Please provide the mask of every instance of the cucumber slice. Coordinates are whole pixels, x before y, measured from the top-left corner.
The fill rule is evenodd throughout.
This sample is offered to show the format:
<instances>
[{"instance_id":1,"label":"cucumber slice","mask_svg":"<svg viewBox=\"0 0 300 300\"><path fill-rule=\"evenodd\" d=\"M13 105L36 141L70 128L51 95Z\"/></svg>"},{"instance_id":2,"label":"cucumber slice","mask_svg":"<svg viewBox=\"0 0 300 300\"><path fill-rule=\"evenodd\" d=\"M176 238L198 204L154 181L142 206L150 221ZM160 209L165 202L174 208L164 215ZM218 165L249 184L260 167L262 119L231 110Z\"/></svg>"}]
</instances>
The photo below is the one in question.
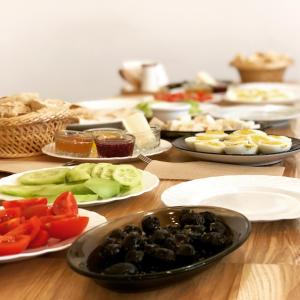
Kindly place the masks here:
<instances>
[{"instance_id":1,"label":"cucumber slice","mask_svg":"<svg viewBox=\"0 0 300 300\"><path fill-rule=\"evenodd\" d=\"M82 163L72 169L80 170L89 174L90 176L93 170L96 165L95 163Z\"/></svg>"},{"instance_id":2,"label":"cucumber slice","mask_svg":"<svg viewBox=\"0 0 300 300\"><path fill-rule=\"evenodd\" d=\"M24 198L38 196L40 192L43 188L43 186L32 186L14 185L4 185L0 187L0 193L7 195L22 197L26 197Z\"/></svg>"},{"instance_id":3,"label":"cucumber slice","mask_svg":"<svg viewBox=\"0 0 300 300\"><path fill-rule=\"evenodd\" d=\"M99 163L95 165L92 171L91 175L92 177L96 177L101 178L101 174L104 167L108 166L112 166L112 164L106 163Z\"/></svg>"},{"instance_id":4,"label":"cucumber slice","mask_svg":"<svg viewBox=\"0 0 300 300\"><path fill-rule=\"evenodd\" d=\"M75 198L78 203L93 201L99 200L98 199L98 195L96 194L86 194L84 195L74 195Z\"/></svg>"},{"instance_id":5,"label":"cucumber slice","mask_svg":"<svg viewBox=\"0 0 300 300\"><path fill-rule=\"evenodd\" d=\"M140 171L136 168L134 166L130 165L123 164L123 165L116 166L116 167L113 173L113 178L122 185L132 187L137 186L141 181L141 175Z\"/></svg>"},{"instance_id":6,"label":"cucumber slice","mask_svg":"<svg viewBox=\"0 0 300 300\"><path fill-rule=\"evenodd\" d=\"M42 171L30 172L32 173L25 174L19 177L18 182L24 185L36 185L55 184L64 183L66 174L69 170L68 168L54 168L56 169L51 169Z\"/></svg>"},{"instance_id":7,"label":"cucumber slice","mask_svg":"<svg viewBox=\"0 0 300 300\"><path fill-rule=\"evenodd\" d=\"M103 179L113 179L113 173L117 166L111 164L107 166L105 166L103 167L100 177Z\"/></svg>"},{"instance_id":8,"label":"cucumber slice","mask_svg":"<svg viewBox=\"0 0 300 300\"><path fill-rule=\"evenodd\" d=\"M96 178L92 178L90 179L84 183L85 186L98 195L99 195L100 198L104 199L111 198L118 195L120 192L120 184L117 182L112 180L106 179Z\"/></svg>"},{"instance_id":9,"label":"cucumber slice","mask_svg":"<svg viewBox=\"0 0 300 300\"><path fill-rule=\"evenodd\" d=\"M136 186L132 187L127 187L127 189L121 189L120 195L124 196L133 194L134 193L141 191L143 187L141 183Z\"/></svg>"},{"instance_id":10,"label":"cucumber slice","mask_svg":"<svg viewBox=\"0 0 300 300\"><path fill-rule=\"evenodd\" d=\"M87 180L91 178L90 174L87 172L83 170L74 168L72 169L70 169L66 175L66 178L67 182L72 183L78 182L82 182Z\"/></svg>"}]
</instances>

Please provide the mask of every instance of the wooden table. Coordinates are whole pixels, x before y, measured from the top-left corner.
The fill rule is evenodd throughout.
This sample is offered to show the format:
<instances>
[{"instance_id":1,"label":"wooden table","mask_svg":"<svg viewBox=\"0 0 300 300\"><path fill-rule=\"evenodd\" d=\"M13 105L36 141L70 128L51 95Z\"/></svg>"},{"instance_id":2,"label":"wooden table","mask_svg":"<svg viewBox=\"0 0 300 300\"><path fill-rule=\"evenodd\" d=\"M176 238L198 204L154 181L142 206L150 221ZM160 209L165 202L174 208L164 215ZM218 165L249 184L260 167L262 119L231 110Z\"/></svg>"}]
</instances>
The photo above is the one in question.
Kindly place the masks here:
<instances>
[{"instance_id":1,"label":"wooden table","mask_svg":"<svg viewBox=\"0 0 300 300\"><path fill-rule=\"evenodd\" d=\"M133 293L121 293L105 289L90 279L79 275L71 270L66 263L66 251L49 254L27 260L0 265L0 299L26 299L30 300L37 299L50 299L57 300L61 299L76 300L102 299L107 300L111 299L146 300L205 299L282 300L300 299L300 220L254 223L251 235L245 244L237 250L206 270L193 277L169 286L149 291ZM163 206L160 200L161 193L167 188L179 182L177 181L163 180L155 190L144 195L127 200L93 207L92 209L110 219L143 210L149 210ZM158 159L177 161L183 158L174 148L167 154L161 155ZM286 168L284 176L295 176L295 159L291 159L284 162ZM144 167L143 163L135 163L139 167ZM285 130L277 133L287 133Z\"/></svg>"}]
</instances>

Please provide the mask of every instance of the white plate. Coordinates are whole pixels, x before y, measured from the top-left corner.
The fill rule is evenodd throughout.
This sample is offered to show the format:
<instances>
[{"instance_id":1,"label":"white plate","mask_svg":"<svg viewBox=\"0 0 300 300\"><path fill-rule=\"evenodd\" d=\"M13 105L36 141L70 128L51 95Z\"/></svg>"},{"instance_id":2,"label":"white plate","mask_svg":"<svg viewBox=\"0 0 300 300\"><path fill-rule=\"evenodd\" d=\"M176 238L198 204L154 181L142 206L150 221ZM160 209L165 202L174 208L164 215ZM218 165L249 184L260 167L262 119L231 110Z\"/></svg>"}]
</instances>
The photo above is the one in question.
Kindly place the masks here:
<instances>
[{"instance_id":1,"label":"white plate","mask_svg":"<svg viewBox=\"0 0 300 300\"><path fill-rule=\"evenodd\" d=\"M300 116L300 107L296 107L284 105L263 105L259 106L255 105L246 105L230 106L226 106L222 107L217 105L204 105L200 107L204 111L210 113L213 117L220 118L229 118L246 120L259 121L278 121L289 120L297 118Z\"/></svg>"},{"instance_id":2,"label":"white plate","mask_svg":"<svg viewBox=\"0 0 300 300\"><path fill-rule=\"evenodd\" d=\"M246 83L244 84L234 85L229 87L225 95L225 100L236 103L251 104L283 104L292 103L300 101L300 86L295 84L275 83ZM241 89L255 89L270 90L274 89L279 90L284 93L288 95L288 98L279 98L269 99L265 101L245 100L238 99L234 91L236 88Z\"/></svg>"},{"instance_id":3,"label":"white plate","mask_svg":"<svg viewBox=\"0 0 300 300\"><path fill-rule=\"evenodd\" d=\"M60 251L67 248L76 240L78 236L71 238L60 242L50 246L46 246L34 249L28 249L21 253L12 255L0 256L0 263L4 263L26 259L41 255L52 252ZM107 221L105 217L95 212L83 209L79 209L78 214L80 216L85 216L89 217L89 221L87 226L84 231L85 232L97 226L106 222Z\"/></svg>"},{"instance_id":4,"label":"white plate","mask_svg":"<svg viewBox=\"0 0 300 300\"><path fill-rule=\"evenodd\" d=\"M194 206L203 205L216 206L234 210L244 214L250 221L270 221L300 218L300 180L295 178L276 176L254 175L241 175L237 176L224 176L212 177L185 182L171 187L163 192L161 199L166 206Z\"/></svg>"},{"instance_id":5,"label":"white plate","mask_svg":"<svg viewBox=\"0 0 300 300\"><path fill-rule=\"evenodd\" d=\"M191 150L187 147L184 141L185 137L181 137L173 141L173 145L179 150L195 158L202 160L226 163L245 165L259 166L275 164L288 157L295 154L300 151L300 140L295 138L291 138L292 140L292 146L289 151L273 154L267 154L245 155L242 154L240 155L218 154L212 153L199 152Z\"/></svg>"},{"instance_id":6,"label":"white plate","mask_svg":"<svg viewBox=\"0 0 300 300\"><path fill-rule=\"evenodd\" d=\"M124 157L102 158L96 157L91 154L91 156L82 158L83 157L78 157L66 155L59 154L55 152L55 145L56 144L52 143L47 145L42 148L42 152L50 156L60 158L85 162L93 162L98 163L103 162L116 163L120 163L138 160L138 156L141 152L137 150L135 150L132 156ZM160 141L160 145L152 150L142 151L142 155L148 156L152 156L160 154L166 152L172 148L172 144L169 142L165 140L161 139Z\"/></svg>"},{"instance_id":7,"label":"white plate","mask_svg":"<svg viewBox=\"0 0 300 300\"><path fill-rule=\"evenodd\" d=\"M147 171L142 171L141 169L142 173L142 182L143 188L139 191L126 196L115 197L103 200L98 200L86 202L78 203L78 206L83 207L99 205L115 201L117 201L140 195L147 192L152 190L159 185L159 180L157 176ZM11 175L0 179L0 185L14 185L18 183L17 181L19 177L27 173L46 170L55 169L59 167L54 168L45 168L32 171L28 171L16 174ZM5 195L0 193L0 200L8 200L21 199L25 197L20 197ZM65 168L74 168L75 166L62 167Z\"/></svg>"}]
</instances>

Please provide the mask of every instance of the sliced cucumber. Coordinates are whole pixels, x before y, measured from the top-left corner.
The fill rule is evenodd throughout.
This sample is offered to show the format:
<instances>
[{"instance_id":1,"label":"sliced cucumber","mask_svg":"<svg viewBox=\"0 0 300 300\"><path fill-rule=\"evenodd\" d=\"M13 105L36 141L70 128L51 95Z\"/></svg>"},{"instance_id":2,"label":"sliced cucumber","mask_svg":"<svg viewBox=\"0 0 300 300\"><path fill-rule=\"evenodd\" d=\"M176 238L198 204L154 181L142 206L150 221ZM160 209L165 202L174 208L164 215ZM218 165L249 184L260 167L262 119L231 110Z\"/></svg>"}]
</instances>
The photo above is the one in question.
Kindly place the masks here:
<instances>
[{"instance_id":1,"label":"sliced cucumber","mask_svg":"<svg viewBox=\"0 0 300 300\"><path fill-rule=\"evenodd\" d=\"M42 171L30 172L32 173L25 174L19 177L18 182L25 185L36 185L55 184L64 183L66 174L69 170L68 168L54 168L56 169L51 169Z\"/></svg>"},{"instance_id":2,"label":"sliced cucumber","mask_svg":"<svg viewBox=\"0 0 300 300\"><path fill-rule=\"evenodd\" d=\"M121 189L120 195L123 196L131 195L131 194L141 191L143 187L141 183L136 186L132 187L127 187L127 189Z\"/></svg>"},{"instance_id":3,"label":"sliced cucumber","mask_svg":"<svg viewBox=\"0 0 300 300\"><path fill-rule=\"evenodd\" d=\"M93 170L96 165L95 163L82 163L72 169L80 170L89 174L90 176Z\"/></svg>"},{"instance_id":4,"label":"sliced cucumber","mask_svg":"<svg viewBox=\"0 0 300 300\"><path fill-rule=\"evenodd\" d=\"M43 188L43 186L34 186L14 185L5 185L0 187L0 193L7 195L22 197L26 197L24 198L38 196L41 191Z\"/></svg>"},{"instance_id":5,"label":"sliced cucumber","mask_svg":"<svg viewBox=\"0 0 300 300\"><path fill-rule=\"evenodd\" d=\"M87 180L91 177L89 173L83 170L74 168L72 169L70 169L66 175L66 178L67 182L72 183L78 182L82 182Z\"/></svg>"},{"instance_id":6,"label":"sliced cucumber","mask_svg":"<svg viewBox=\"0 0 300 300\"><path fill-rule=\"evenodd\" d=\"M99 195L100 198L104 199L111 198L118 195L120 192L120 184L117 182L112 180L106 179L96 178L92 178L90 179L84 183L85 186L98 195Z\"/></svg>"},{"instance_id":7,"label":"sliced cucumber","mask_svg":"<svg viewBox=\"0 0 300 300\"><path fill-rule=\"evenodd\" d=\"M111 164L107 166L104 166L102 169L102 171L100 177L103 179L113 179L113 173L116 168L116 166Z\"/></svg>"},{"instance_id":8,"label":"sliced cucumber","mask_svg":"<svg viewBox=\"0 0 300 300\"><path fill-rule=\"evenodd\" d=\"M108 166L112 166L112 164L106 163L99 163L95 165L92 171L91 175L92 177L96 177L101 178L101 174L104 167Z\"/></svg>"},{"instance_id":9,"label":"sliced cucumber","mask_svg":"<svg viewBox=\"0 0 300 300\"><path fill-rule=\"evenodd\" d=\"M132 187L137 186L141 181L141 175L140 171L136 168L134 166L130 165L123 164L123 165L116 166L116 167L113 173L113 179L114 179L122 185Z\"/></svg>"}]
</instances>

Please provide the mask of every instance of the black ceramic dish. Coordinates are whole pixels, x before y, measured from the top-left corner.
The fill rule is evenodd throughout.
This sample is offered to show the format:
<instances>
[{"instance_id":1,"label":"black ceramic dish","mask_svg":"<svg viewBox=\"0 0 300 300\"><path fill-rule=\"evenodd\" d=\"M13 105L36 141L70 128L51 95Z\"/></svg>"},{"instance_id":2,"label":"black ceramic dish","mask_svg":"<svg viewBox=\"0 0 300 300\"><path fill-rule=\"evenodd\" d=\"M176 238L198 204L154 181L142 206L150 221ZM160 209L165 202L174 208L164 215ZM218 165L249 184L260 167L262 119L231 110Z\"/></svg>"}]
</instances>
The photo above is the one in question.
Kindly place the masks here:
<instances>
[{"instance_id":1,"label":"black ceramic dish","mask_svg":"<svg viewBox=\"0 0 300 300\"><path fill-rule=\"evenodd\" d=\"M188 276L205 269L214 263L238 248L246 241L250 234L251 230L251 226L250 222L246 217L239 213L231 210L216 207L204 206L196 207L181 207L163 208L151 211L134 214L110 221L99 226L85 233L74 242L68 252L67 259L69 264L72 269L82 275L92 278L99 284L110 288L117 289L134 291L138 289L152 288L186 278ZM233 242L229 247L213 256L199 262L179 268L161 272L131 275L111 275L100 273L96 273L89 270L87 266L87 261L89 256L92 252L104 239L111 231L117 228L121 228L128 224L135 224L140 226L142 219L147 215L156 215L160 220L162 226L177 223L179 215L182 209L191 209L196 212L201 212L208 211L220 216L233 233Z\"/></svg>"}]
</instances>

